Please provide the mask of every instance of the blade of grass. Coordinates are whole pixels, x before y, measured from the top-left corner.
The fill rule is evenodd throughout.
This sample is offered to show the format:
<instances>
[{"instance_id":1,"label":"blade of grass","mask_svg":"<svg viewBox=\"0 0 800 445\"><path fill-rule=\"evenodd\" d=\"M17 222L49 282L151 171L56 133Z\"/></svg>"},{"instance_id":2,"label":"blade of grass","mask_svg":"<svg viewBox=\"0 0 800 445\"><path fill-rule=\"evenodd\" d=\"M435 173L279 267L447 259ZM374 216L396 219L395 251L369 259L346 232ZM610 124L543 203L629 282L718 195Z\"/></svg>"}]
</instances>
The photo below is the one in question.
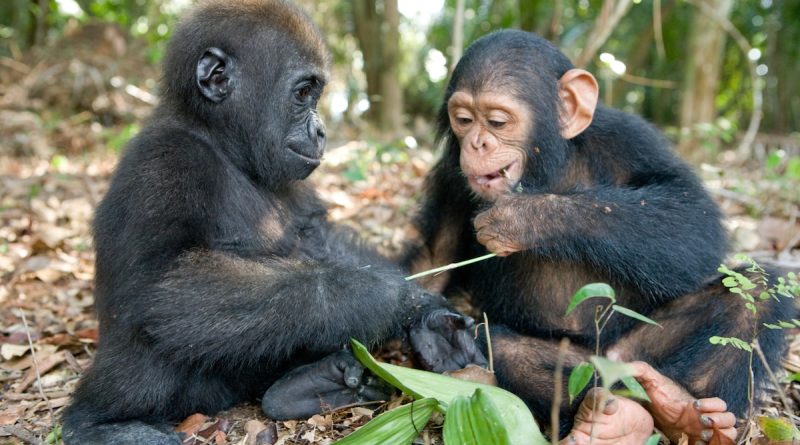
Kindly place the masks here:
<instances>
[{"instance_id":1,"label":"blade of grass","mask_svg":"<svg viewBox=\"0 0 800 445\"><path fill-rule=\"evenodd\" d=\"M450 264L425 271L406 277L405 280L408 281L414 280L425 276L434 274L446 271L471 264L485 260L496 256L498 255L494 253L490 253L485 255L460 262Z\"/></svg>"}]
</instances>

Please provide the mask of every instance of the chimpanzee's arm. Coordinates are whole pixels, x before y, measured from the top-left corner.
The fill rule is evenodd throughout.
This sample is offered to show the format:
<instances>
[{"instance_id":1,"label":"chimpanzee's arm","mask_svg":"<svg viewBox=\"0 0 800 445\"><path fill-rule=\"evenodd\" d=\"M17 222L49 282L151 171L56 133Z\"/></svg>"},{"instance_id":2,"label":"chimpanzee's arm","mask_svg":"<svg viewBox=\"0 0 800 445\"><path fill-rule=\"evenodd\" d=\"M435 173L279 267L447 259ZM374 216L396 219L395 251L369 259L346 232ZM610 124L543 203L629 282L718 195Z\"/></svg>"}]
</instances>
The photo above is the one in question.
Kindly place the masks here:
<instances>
[{"instance_id":1,"label":"chimpanzee's arm","mask_svg":"<svg viewBox=\"0 0 800 445\"><path fill-rule=\"evenodd\" d=\"M678 177L669 181L653 183L639 187L605 186L564 194L516 194L501 198L494 206L477 216L474 221L478 241L500 255L523 251L542 257L586 261L601 270L609 270L613 276L623 277L632 284L653 294L677 294L693 288L714 271L724 251L725 242L718 211L702 188L692 180Z\"/></svg>"}]
</instances>

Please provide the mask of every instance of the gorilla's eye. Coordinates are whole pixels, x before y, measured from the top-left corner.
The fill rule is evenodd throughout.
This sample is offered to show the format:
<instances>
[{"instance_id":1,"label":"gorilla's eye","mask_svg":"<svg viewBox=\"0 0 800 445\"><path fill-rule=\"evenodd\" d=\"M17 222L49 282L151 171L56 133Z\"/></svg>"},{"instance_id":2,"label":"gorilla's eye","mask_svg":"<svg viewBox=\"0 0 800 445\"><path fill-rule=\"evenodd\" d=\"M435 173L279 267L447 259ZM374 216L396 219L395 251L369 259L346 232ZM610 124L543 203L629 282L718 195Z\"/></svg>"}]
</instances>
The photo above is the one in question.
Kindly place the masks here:
<instances>
[{"instance_id":1,"label":"gorilla's eye","mask_svg":"<svg viewBox=\"0 0 800 445\"><path fill-rule=\"evenodd\" d=\"M496 129L500 129L504 127L506 123L507 122L502 121L490 120L488 122L490 126Z\"/></svg>"},{"instance_id":2,"label":"gorilla's eye","mask_svg":"<svg viewBox=\"0 0 800 445\"><path fill-rule=\"evenodd\" d=\"M299 98L304 99L311 94L312 89L310 85L306 85L298 90L297 91L296 93Z\"/></svg>"},{"instance_id":3,"label":"gorilla's eye","mask_svg":"<svg viewBox=\"0 0 800 445\"><path fill-rule=\"evenodd\" d=\"M472 119L464 117L459 117L455 119L459 125L469 125L471 122L472 124Z\"/></svg>"}]
</instances>

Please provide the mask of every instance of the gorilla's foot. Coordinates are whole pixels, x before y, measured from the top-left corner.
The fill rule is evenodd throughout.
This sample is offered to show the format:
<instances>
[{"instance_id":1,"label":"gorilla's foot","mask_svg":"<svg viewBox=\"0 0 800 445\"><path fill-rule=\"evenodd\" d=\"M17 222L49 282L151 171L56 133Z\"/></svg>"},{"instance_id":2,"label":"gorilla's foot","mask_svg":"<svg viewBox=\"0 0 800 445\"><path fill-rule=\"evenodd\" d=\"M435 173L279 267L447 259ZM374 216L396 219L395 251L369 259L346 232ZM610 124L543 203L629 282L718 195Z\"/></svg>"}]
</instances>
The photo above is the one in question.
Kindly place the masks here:
<instances>
[{"instance_id":1,"label":"gorilla's foot","mask_svg":"<svg viewBox=\"0 0 800 445\"><path fill-rule=\"evenodd\" d=\"M151 424L139 421L131 421L94 425L79 422L65 421L62 431L64 443L68 445L140 445L144 444L153 445L181 445L182 441L178 434L172 431L171 426L164 424Z\"/></svg>"},{"instance_id":2,"label":"gorilla's foot","mask_svg":"<svg viewBox=\"0 0 800 445\"><path fill-rule=\"evenodd\" d=\"M599 388L594 388L588 391L575 416L573 429L559 444L564 445L638 445L642 445L653 433L654 422L650 414L638 403L629 399L613 395L605 389Z\"/></svg>"},{"instance_id":3,"label":"gorilla's foot","mask_svg":"<svg viewBox=\"0 0 800 445\"><path fill-rule=\"evenodd\" d=\"M647 407L654 419L656 427L664 433L674 443L678 443L683 433L687 435L691 444L700 443L707 443L711 438L715 427L719 432L735 441L737 434L735 427L736 419L734 414L727 411L726 402L719 398L694 399L685 389L657 371L647 363L641 362L630 363L635 369L634 377L641 383L651 400Z\"/></svg>"},{"instance_id":4,"label":"gorilla's foot","mask_svg":"<svg viewBox=\"0 0 800 445\"><path fill-rule=\"evenodd\" d=\"M316 362L298 367L288 373L266 390L262 402L262 409L266 416L274 420L305 419L319 413L355 403L382 400L388 400L393 390L381 380L369 374L349 351L341 351L330 355Z\"/></svg>"}]
</instances>

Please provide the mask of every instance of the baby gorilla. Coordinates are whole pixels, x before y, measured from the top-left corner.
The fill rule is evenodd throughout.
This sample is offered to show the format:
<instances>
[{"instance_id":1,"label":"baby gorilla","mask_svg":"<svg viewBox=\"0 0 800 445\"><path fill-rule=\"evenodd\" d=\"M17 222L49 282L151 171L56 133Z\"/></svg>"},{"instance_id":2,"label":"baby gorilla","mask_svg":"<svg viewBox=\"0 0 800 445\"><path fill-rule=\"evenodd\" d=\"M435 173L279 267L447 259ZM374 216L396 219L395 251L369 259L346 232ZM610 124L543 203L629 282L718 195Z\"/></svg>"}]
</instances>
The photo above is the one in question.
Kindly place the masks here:
<instances>
[{"instance_id":1,"label":"baby gorilla","mask_svg":"<svg viewBox=\"0 0 800 445\"><path fill-rule=\"evenodd\" d=\"M205 1L181 22L169 45L165 60L161 102L148 123L128 145L96 214L93 233L96 249L96 306L101 336L93 366L83 377L64 416L63 436L68 445L181 444L167 423L197 412L213 413L245 400L255 400L283 374L300 385L279 385L264 396L265 412L275 417L303 417L343 404L385 397L349 352L341 352L351 336L371 345L411 329L414 344L444 358L444 367L459 368L471 362L484 362L465 329L471 322L452 312L446 301L405 282L395 268L349 233L328 223L325 208L304 179L320 164L327 134L315 108L327 79L328 54L318 31L298 8L278 0Z\"/></svg>"}]
</instances>

